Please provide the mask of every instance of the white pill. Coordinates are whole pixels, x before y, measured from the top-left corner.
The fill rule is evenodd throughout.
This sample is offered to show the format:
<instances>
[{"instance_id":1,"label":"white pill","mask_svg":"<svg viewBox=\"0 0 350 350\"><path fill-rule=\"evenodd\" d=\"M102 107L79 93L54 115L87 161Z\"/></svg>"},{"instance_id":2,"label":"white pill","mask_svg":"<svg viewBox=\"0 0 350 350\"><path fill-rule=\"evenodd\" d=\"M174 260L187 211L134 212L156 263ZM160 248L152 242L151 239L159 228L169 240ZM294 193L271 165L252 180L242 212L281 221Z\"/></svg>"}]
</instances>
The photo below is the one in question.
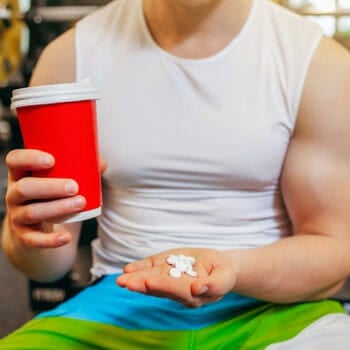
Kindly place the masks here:
<instances>
[{"instance_id":1,"label":"white pill","mask_svg":"<svg viewBox=\"0 0 350 350\"><path fill-rule=\"evenodd\" d=\"M185 272L186 274L192 277L197 277L197 272L191 269L187 269Z\"/></svg>"},{"instance_id":2,"label":"white pill","mask_svg":"<svg viewBox=\"0 0 350 350\"><path fill-rule=\"evenodd\" d=\"M170 269L169 273L172 277L176 278L180 278L183 272L190 276L195 277L197 276L197 272L193 270L193 266L196 262L195 258L190 256L186 256L182 254L176 255L172 254L168 256L167 260L166 260L169 265L173 266L174 267Z\"/></svg>"},{"instance_id":3,"label":"white pill","mask_svg":"<svg viewBox=\"0 0 350 350\"><path fill-rule=\"evenodd\" d=\"M175 264L175 268L182 272L184 272L189 268L188 264L187 264L184 262L177 262L179 263Z\"/></svg>"},{"instance_id":4,"label":"white pill","mask_svg":"<svg viewBox=\"0 0 350 350\"><path fill-rule=\"evenodd\" d=\"M180 278L182 274L181 271L176 268L171 268L169 272L170 276L176 278Z\"/></svg>"},{"instance_id":5,"label":"white pill","mask_svg":"<svg viewBox=\"0 0 350 350\"><path fill-rule=\"evenodd\" d=\"M167 263L170 265L175 265L178 260L177 256L173 255L170 255L167 259Z\"/></svg>"}]
</instances>

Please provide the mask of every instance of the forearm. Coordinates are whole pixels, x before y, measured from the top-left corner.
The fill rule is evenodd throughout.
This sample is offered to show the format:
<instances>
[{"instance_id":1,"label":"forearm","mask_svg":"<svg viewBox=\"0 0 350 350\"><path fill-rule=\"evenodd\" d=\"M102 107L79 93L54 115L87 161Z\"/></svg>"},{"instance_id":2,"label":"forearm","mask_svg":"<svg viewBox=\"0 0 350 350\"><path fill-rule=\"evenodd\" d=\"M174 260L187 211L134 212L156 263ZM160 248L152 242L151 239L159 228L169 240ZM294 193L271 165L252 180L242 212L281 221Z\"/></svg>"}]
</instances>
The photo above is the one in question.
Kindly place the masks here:
<instances>
[{"instance_id":1,"label":"forearm","mask_svg":"<svg viewBox=\"0 0 350 350\"><path fill-rule=\"evenodd\" d=\"M3 221L2 230L2 235L1 239L2 249L7 258L15 267L29 278L37 281L46 282L57 280L69 271L73 264L76 254L76 242L78 238L76 238L73 233L71 242L59 248L37 248L24 246L15 241L11 233L11 229L8 223L7 215ZM75 224L72 231L80 230L80 224ZM54 229L63 229L58 224Z\"/></svg>"},{"instance_id":2,"label":"forearm","mask_svg":"<svg viewBox=\"0 0 350 350\"><path fill-rule=\"evenodd\" d=\"M287 303L306 300L315 300L330 297L338 291L350 272L350 252L349 245L340 240L326 236L304 235L299 235L282 239L274 243L257 249L235 250L228 251L232 264L238 265L238 277L233 291L264 300L279 303Z\"/></svg>"}]
</instances>

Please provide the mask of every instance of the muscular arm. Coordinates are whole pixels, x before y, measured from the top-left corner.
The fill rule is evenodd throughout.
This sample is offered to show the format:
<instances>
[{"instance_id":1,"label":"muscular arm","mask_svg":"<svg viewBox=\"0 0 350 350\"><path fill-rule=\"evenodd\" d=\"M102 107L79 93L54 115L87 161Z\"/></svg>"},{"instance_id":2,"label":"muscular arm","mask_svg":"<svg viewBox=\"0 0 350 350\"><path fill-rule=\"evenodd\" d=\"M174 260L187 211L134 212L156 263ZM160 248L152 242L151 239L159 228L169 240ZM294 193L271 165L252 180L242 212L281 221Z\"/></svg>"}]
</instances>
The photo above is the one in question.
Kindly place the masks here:
<instances>
[{"instance_id":1,"label":"muscular arm","mask_svg":"<svg viewBox=\"0 0 350 350\"><path fill-rule=\"evenodd\" d=\"M348 94L350 90L350 54L330 39L323 39L312 62L304 89L296 128L287 155L281 179L282 190L286 206L293 224L294 235L262 248L249 251L231 251L232 263L239 262L240 270L234 290L275 302L288 302L318 299L331 296L340 288L350 272L350 100Z\"/></svg>"},{"instance_id":2,"label":"muscular arm","mask_svg":"<svg viewBox=\"0 0 350 350\"><path fill-rule=\"evenodd\" d=\"M76 223L67 225L43 225L39 223L44 220L54 211L64 210L63 202L55 204L51 203L34 212L34 207L28 206L19 207L21 196L24 202L26 197L37 196L42 191L36 182L29 183L30 179L25 175L17 176L19 169L26 162L28 168L39 166L40 157L36 154L31 154L32 159L22 160L18 153L7 156L7 160L9 168L8 199L8 209L16 207L16 212L8 211L3 223L2 234L2 246L4 252L13 264L30 278L41 281L55 280L70 270L75 258L77 245L79 238L81 225ZM75 82L75 59L74 30L70 30L54 41L44 50L33 73L30 85L40 85ZM63 192L64 181L51 186L51 191ZM26 217L28 221L35 221L36 225L23 225L23 219L17 216ZM44 235L42 226L46 226Z\"/></svg>"}]
</instances>

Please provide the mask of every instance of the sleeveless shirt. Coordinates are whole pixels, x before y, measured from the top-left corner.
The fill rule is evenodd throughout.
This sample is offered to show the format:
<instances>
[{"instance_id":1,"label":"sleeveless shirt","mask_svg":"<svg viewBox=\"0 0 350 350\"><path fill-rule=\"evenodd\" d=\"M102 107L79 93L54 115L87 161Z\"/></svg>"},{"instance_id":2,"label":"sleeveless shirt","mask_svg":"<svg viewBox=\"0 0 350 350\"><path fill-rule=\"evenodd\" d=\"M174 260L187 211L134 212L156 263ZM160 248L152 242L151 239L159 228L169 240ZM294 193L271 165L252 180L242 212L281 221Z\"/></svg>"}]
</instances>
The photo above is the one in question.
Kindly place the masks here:
<instances>
[{"instance_id":1,"label":"sleeveless shirt","mask_svg":"<svg viewBox=\"0 0 350 350\"><path fill-rule=\"evenodd\" d=\"M303 86L311 59L322 36L321 27L267 0L254 0L249 16L240 32L226 47L210 57L199 59L188 59L175 56L159 47L150 33L144 17L141 0L114 0L79 21L76 26L76 60L77 80L92 78L102 98L97 102L98 130L100 153L109 163L103 178L103 213L98 219L98 238L92 242L93 258L92 273L97 276L120 272L126 263L167 249L183 247L207 247L217 249L247 249L265 245L292 234L292 227L285 208L280 187L280 178L284 160L294 128Z\"/></svg>"}]
</instances>

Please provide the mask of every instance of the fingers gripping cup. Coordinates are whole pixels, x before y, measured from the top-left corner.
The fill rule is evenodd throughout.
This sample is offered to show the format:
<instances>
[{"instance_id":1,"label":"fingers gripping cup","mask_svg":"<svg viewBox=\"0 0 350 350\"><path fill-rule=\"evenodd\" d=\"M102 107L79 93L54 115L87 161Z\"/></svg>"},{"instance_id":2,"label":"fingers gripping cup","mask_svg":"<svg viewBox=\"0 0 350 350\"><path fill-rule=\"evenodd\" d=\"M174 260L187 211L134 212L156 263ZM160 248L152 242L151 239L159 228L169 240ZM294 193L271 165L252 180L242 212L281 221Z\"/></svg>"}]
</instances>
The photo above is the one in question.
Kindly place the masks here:
<instances>
[{"instance_id":1,"label":"fingers gripping cup","mask_svg":"<svg viewBox=\"0 0 350 350\"><path fill-rule=\"evenodd\" d=\"M86 198L86 205L82 212L62 218L59 222L72 222L85 220L100 215L101 211L101 180L99 168L96 111L96 105L97 93L90 80L84 80L77 83L46 85L18 89L13 91L11 108L16 110L23 141L26 148L42 150L51 154L55 157L55 166L48 170L31 172L34 177L69 178L74 179L79 185L79 194Z\"/></svg>"}]
</instances>

